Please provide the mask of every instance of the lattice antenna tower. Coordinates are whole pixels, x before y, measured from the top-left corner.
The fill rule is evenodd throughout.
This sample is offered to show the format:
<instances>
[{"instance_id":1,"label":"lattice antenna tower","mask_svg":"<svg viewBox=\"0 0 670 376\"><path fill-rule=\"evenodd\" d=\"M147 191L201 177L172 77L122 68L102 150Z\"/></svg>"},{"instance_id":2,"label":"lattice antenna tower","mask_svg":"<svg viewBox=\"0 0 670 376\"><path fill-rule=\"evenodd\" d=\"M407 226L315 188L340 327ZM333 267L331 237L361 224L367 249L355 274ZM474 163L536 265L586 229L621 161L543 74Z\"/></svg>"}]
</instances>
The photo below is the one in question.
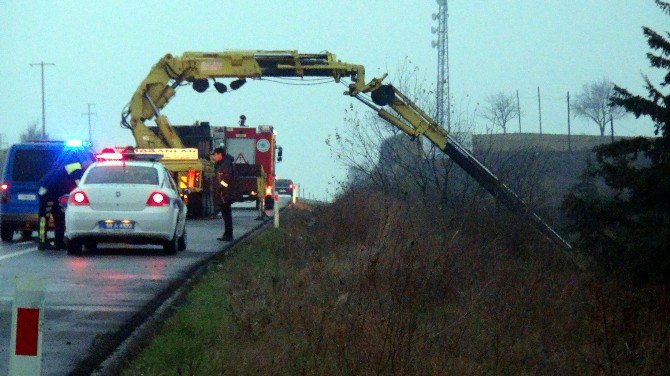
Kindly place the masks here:
<instances>
[{"instance_id":1,"label":"lattice antenna tower","mask_svg":"<svg viewBox=\"0 0 670 376\"><path fill-rule=\"evenodd\" d=\"M432 40L432 47L438 49L437 89L436 87L436 121L450 132L451 128L450 113L449 66L448 41L448 7L447 0L437 0L438 8L438 12L432 14L432 20L438 22L438 26L431 28L432 33L437 35L437 40Z\"/></svg>"}]
</instances>

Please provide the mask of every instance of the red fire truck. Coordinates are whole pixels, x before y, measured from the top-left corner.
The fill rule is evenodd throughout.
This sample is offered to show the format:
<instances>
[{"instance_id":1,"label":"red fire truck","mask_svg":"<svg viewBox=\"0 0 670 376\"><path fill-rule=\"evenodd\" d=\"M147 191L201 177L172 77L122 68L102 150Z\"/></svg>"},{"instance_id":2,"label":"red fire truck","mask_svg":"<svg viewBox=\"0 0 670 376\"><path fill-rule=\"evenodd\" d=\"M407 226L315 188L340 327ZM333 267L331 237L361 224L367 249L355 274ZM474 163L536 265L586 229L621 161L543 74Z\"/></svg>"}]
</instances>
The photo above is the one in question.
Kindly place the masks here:
<instances>
[{"instance_id":1,"label":"red fire truck","mask_svg":"<svg viewBox=\"0 0 670 376\"><path fill-rule=\"evenodd\" d=\"M275 171L275 132L272 126L266 125L256 127L258 128L244 126L244 118L238 127L225 127L213 129L214 145L224 144L228 154L234 158L234 167L239 201L255 201L262 213L264 209L272 209L274 204L272 193Z\"/></svg>"}]
</instances>

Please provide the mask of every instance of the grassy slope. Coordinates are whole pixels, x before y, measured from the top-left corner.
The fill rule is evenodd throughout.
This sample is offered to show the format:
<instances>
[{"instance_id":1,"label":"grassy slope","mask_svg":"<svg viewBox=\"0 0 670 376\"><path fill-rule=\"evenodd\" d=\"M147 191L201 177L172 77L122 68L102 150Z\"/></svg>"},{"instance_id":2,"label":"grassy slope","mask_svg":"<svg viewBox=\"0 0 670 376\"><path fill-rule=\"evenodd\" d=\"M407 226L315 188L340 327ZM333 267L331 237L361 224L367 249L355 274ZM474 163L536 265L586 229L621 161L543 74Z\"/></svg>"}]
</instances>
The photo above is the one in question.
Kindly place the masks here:
<instances>
[{"instance_id":1,"label":"grassy slope","mask_svg":"<svg viewBox=\"0 0 670 376\"><path fill-rule=\"evenodd\" d=\"M125 375L312 374L614 374L654 374L668 368L670 345L670 301L667 290L633 291L621 285L596 281L589 273L578 271L568 259L516 220L497 213L460 213L457 222L445 215L382 197L350 195L331 205L312 211L303 206L284 215L282 229L266 231L258 238L217 262L146 350L138 356Z\"/></svg>"},{"instance_id":2,"label":"grassy slope","mask_svg":"<svg viewBox=\"0 0 670 376\"><path fill-rule=\"evenodd\" d=\"M266 230L262 235L251 242L238 247L226 257L218 259L188 295L185 302L166 323L161 333L156 336L153 341L135 360L125 374L131 375L142 374L172 374L213 375L221 373L233 366L225 361L238 350L235 343L228 338L231 333L237 331L238 316L233 307L236 300L232 277L243 273L261 286L281 275L276 257L270 249L282 230Z\"/></svg>"}]
</instances>

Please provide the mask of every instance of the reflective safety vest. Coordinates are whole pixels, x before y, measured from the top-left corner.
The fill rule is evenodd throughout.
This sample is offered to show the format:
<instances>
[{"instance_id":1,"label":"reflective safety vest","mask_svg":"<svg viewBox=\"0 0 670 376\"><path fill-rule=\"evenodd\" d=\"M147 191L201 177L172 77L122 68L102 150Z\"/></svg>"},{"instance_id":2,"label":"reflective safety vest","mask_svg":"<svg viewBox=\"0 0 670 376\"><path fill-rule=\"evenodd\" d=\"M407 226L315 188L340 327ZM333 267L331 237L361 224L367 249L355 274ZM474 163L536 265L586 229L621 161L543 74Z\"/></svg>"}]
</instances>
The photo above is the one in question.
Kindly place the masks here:
<instances>
[{"instance_id":1,"label":"reflective safety vest","mask_svg":"<svg viewBox=\"0 0 670 376\"><path fill-rule=\"evenodd\" d=\"M82 165L78 162L74 162L74 163L67 164L65 167L65 169L68 175L70 175L77 170L81 170L82 169Z\"/></svg>"}]
</instances>

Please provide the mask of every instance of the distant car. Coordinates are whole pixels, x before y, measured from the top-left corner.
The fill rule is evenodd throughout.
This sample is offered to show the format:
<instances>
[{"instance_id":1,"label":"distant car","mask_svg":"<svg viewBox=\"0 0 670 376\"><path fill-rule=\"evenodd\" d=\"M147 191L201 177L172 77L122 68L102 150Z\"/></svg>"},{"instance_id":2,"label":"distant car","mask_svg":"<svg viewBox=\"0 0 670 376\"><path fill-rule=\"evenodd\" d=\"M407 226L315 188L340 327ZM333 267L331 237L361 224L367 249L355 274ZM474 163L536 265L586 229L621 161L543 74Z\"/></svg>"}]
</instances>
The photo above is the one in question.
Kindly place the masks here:
<instances>
[{"instance_id":1,"label":"distant car","mask_svg":"<svg viewBox=\"0 0 670 376\"><path fill-rule=\"evenodd\" d=\"M65 214L66 229L65 236L68 253L76 255L82 253L82 245L88 249L95 249L99 243L151 244L162 245L164 253L169 254L186 249L186 220L187 208L170 173L159 161L135 160L126 155L115 154L104 157L89 168L83 176L80 185L70 193Z\"/></svg>"},{"instance_id":2,"label":"distant car","mask_svg":"<svg viewBox=\"0 0 670 376\"><path fill-rule=\"evenodd\" d=\"M92 151L80 141L72 140L68 141L42 141L14 144L7 151L0 188L0 231L2 241L12 241L16 231L21 231L25 238L30 237L32 231L37 229L39 202L37 194L40 179L44 176L55 160L65 151L74 151L80 162L84 167L95 161Z\"/></svg>"},{"instance_id":3,"label":"distant car","mask_svg":"<svg viewBox=\"0 0 670 376\"><path fill-rule=\"evenodd\" d=\"M276 182L276 190L277 194L288 195L292 195L294 190L295 186L292 180L290 179L278 179Z\"/></svg>"}]
</instances>

